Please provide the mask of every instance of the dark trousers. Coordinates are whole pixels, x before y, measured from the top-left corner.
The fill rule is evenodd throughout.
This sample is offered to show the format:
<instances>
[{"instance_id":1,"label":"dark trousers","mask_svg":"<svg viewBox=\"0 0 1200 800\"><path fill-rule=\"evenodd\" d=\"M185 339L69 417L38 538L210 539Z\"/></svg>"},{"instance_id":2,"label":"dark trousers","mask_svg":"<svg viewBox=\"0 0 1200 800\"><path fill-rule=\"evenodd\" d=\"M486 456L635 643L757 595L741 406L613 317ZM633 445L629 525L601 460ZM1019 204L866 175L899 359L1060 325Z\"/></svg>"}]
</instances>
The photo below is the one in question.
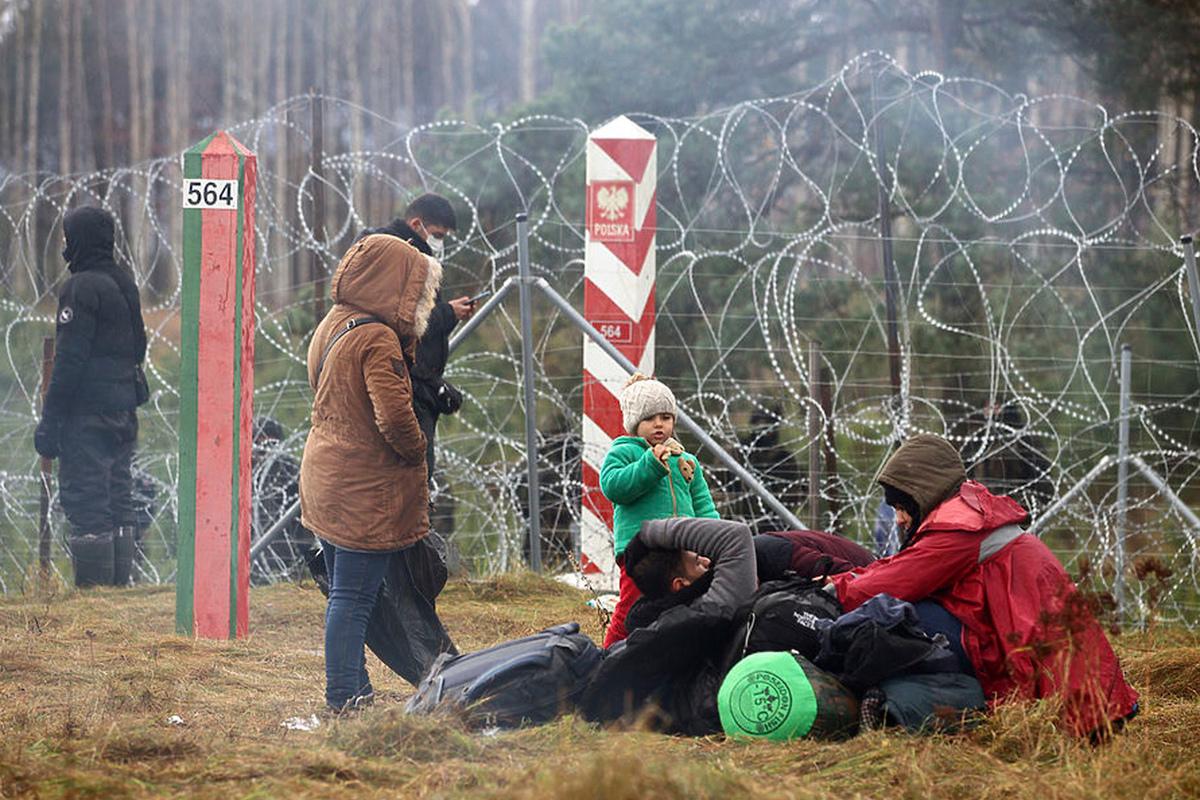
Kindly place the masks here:
<instances>
[{"instance_id":1,"label":"dark trousers","mask_svg":"<svg viewBox=\"0 0 1200 800\"><path fill-rule=\"evenodd\" d=\"M420 428L426 440L426 457L428 482L432 490L435 464L435 457L434 448L436 429L439 413L435 410L430 408L419 400L415 400L413 404L414 411Z\"/></svg>"},{"instance_id":2,"label":"dark trousers","mask_svg":"<svg viewBox=\"0 0 1200 800\"><path fill-rule=\"evenodd\" d=\"M371 694L372 690L365 664L365 640L367 630L392 553L388 552L361 552L343 549L323 539L323 552L330 585L325 624L326 703L331 709L340 710L353 698Z\"/></svg>"},{"instance_id":3,"label":"dark trousers","mask_svg":"<svg viewBox=\"0 0 1200 800\"><path fill-rule=\"evenodd\" d=\"M963 627L961 622L936 601L927 599L913 604L924 632L931 636L941 633L946 636L950 649L954 653L960 672L974 677L974 670L962 644Z\"/></svg>"},{"instance_id":4,"label":"dark trousers","mask_svg":"<svg viewBox=\"0 0 1200 800\"><path fill-rule=\"evenodd\" d=\"M65 418L62 429L58 479L60 502L75 535L110 531L120 526L133 526L137 520L132 498L131 464L138 432L136 412L129 410L96 414L73 415Z\"/></svg>"}]
</instances>

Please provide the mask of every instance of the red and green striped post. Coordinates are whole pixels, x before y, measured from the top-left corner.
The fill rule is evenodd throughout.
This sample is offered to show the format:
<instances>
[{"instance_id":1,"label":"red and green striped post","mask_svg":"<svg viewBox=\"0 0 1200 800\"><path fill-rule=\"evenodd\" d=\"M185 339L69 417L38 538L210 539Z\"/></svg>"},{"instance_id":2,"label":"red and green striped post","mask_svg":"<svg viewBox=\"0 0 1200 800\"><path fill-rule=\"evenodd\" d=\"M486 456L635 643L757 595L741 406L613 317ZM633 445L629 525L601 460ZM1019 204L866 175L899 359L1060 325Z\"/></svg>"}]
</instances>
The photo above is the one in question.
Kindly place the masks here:
<instances>
[{"instance_id":1,"label":"red and green striped post","mask_svg":"<svg viewBox=\"0 0 1200 800\"><path fill-rule=\"evenodd\" d=\"M176 631L208 638L238 638L248 633L248 611L253 378L255 325L254 314L256 156L226 132L216 132L184 153L182 316L179 436L180 446Z\"/></svg>"}]
</instances>

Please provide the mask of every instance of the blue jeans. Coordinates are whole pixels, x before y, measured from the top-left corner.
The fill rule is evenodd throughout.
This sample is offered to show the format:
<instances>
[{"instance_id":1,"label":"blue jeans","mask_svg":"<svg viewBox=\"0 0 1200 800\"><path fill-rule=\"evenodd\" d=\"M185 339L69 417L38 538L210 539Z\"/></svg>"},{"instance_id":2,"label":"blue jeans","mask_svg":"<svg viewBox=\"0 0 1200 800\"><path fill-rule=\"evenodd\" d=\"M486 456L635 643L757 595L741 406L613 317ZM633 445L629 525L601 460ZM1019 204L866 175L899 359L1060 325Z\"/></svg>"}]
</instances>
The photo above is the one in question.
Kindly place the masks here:
<instances>
[{"instance_id":1,"label":"blue jeans","mask_svg":"<svg viewBox=\"0 0 1200 800\"><path fill-rule=\"evenodd\" d=\"M955 656L961 673L975 677L975 672L962 644L963 625L937 601L926 599L913 604L919 618L922 630L930 636L941 633L946 636L950 649Z\"/></svg>"},{"instance_id":2,"label":"blue jeans","mask_svg":"<svg viewBox=\"0 0 1200 800\"><path fill-rule=\"evenodd\" d=\"M365 665L365 639L367 627L380 590L391 554L387 552L359 552L346 550L322 539L324 557L330 582L330 588L325 623L326 703L338 711L354 698L373 692Z\"/></svg>"}]
</instances>

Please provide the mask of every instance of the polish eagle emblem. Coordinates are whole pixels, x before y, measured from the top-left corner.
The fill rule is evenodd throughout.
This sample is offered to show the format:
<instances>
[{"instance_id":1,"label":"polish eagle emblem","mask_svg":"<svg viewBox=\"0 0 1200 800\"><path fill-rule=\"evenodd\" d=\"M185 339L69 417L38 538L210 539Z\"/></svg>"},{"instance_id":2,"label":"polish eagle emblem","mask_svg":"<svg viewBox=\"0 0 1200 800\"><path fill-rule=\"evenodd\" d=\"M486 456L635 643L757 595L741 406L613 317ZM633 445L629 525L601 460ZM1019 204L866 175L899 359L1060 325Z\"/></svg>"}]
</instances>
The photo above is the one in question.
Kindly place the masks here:
<instances>
[{"instance_id":1,"label":"polish eagle emblem","mask_svg":"<svg viewBox=\"0 0 1200 800\"><path fill-rule=\"evenodd\" d=\"M613 187L602 186L597 190L596 201L601 216L608 220L616 220L621 217L629 202L629 195L627 189L619 186Z\"/></svg>"}]
</instances>

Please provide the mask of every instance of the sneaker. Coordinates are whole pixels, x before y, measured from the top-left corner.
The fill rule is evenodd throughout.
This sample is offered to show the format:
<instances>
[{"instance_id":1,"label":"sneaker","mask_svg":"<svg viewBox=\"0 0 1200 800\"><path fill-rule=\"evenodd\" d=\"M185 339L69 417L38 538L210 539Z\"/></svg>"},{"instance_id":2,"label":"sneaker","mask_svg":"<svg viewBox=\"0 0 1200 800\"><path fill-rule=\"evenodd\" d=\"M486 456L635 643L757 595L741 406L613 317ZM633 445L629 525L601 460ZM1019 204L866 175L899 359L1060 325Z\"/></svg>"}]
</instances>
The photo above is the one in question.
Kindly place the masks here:
<instances>
[{"instance_id":1,"label":"sneaker","mask_svg":"<svg viewBox=\"0 0 1200 800\"><path fill-rule=\"evenodd\" d=\"M885 694L879 688L872 688L865 692L860 702L860 712L859 716L860 730L865 731L882 729L885 724L886 713L884 707L886 700Z\"/></svg>"},{"instance_id":2,"label":"sneaker","mask_svg":"<svg viewBox=\"0 0 1200 800\"><path fill-rule=\"evenodd\" d=\"M374 704L375 698L375 694L373 690L366 693L357 695L350 698L339 707L332 705L326 705L326 714L333 718L347 718L355 716L370 706Z\"/></svg>"}]
</instances>

